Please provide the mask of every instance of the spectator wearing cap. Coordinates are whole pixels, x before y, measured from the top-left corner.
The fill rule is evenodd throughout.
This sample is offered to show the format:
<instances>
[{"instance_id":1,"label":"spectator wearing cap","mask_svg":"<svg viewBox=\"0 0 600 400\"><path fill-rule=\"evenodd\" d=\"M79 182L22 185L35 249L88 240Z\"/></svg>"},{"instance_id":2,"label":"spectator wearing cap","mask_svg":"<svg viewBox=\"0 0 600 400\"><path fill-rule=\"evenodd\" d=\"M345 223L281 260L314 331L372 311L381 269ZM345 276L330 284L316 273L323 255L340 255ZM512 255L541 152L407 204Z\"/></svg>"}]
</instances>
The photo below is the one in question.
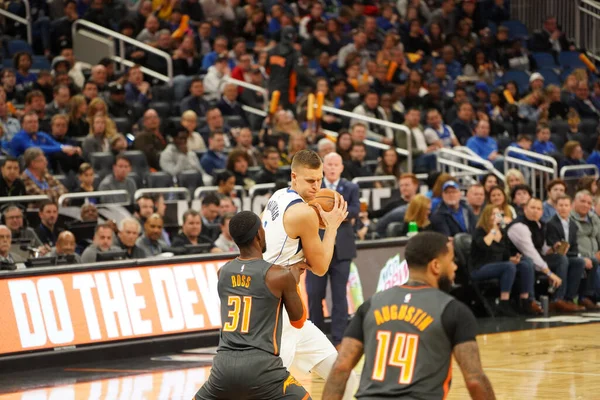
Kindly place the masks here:
<instances>
[{"instance_id":1,"label":"spectator wearing cap","mask_svg":"<svg viewBox=\"0 0 600 400\"><path fill-rule=\"evenodd\" d=\"M500 171L504 171L504 157L498 153L498 145L495 139L494 139L489 136L490 132L490 125L488 121L484 120L479 120L475 128L475 136L474 136L467 140L466 146L480 157L485 160L491 161L496 169Z\"/></svg>"},{"instance_id":2,"label":"spectator wearing cap","mask_svg":"<svg viewBox=\"0 0 600 400\"><path fill-rule=\"evenodd\" d=\"M524 207L527 203L532 197L533 193L531 189L528 185L524 184L518 184L513 187L510 193L511 203L516 212L517 216L522 216Z\"/></svg>"},{"instance_id":3,"label":"spectator wearing cap","mask_svg":"<svg viewBox=\"0 0 600 400\"><path fill-rule=\"evenodd\" d=\"M197 77L192 78L189 89L189 95L184 98L183 99L180 104L180 112L183 113L189 110L193 111L197 115L206 115L207 111L209 110L210 106L208 102L204 97L204 86L203 82L201 78L196 76Z\"/></svg>"},{"instance_id":4,"label":"spectator wearing cap","mask_svg":"<svg viewBox=\"0 0 600 400\"><path fill-rule=\"evenodd\" d=\"M222 92L222 89L225 83L225 78L230 76L230 69L228 65L228 59L225 53L216 57L214 64L209 67L206 75L203 80L203 82L207 100L218 100Z\"/></svg>"},{"instance_id":5,"label":"spectator wearing cap","mask_svg":"<svg viewBox=\"0 0 600 400\"><path fill-rule=\"evenodd\" d=\"M173 137L173 143L169 144L160 154L160 164L161 170L175 176L184 171L195 171L201 174L205 173L195 152L189 150L188 143L189 133L185 130L181 130Z\"/></svg>"},{"instance_id":6,"label":"spectator wearing cap","mask_svg":"<svg viewBox=\"0 0 600 400\"><path fill-rule=\"evenodd\" d=\"M113 118L127 118L133 122L139 117L129 103L125 101L126 95L125 87L120 82L111 82L108 86L110 95L107 101L108 114Z\"/></svg>"},{"instance_id":7,"label":"spectator wearing cap","mask_svg":"<svg viewBox=\"0 0 600 400\"><path fill-rule=\"evenodd\" d=\"M223 86L223 93L219 102L216 106L220 109L223 116L236 116L240 117L243 121L245 125L248 125L247 116L241 105L237 100L239 94L236 85L231 83L228 83Z\"/></svg>"},{"instance_id":8,"label":"spectator wearing cap","mask_svg":"<svg viewBox=\"0 0 600 400\"><path fill-rule=\"evenodd\" d=\"M462 195L458 185L455 181L447 181L442 187L442 202L430 218L433 230L453 238L457 233L467 233L472 234L475 230L477 218L471 209L461 197Z\"/></svg>"},{"instance_id":9,"label":"spectator wearing cap","mask_svg":"<svg viewBox=\"0 0 600 400\"><path fill-rule=\"evenodd\" d=\"M60 43L64 41L67 45L72 46L72 25L79 17L77 10L77 3L73 0L69 0L64 2L63 10L64 16L53 21L52 20L50 33L52 53L57 55L60 51Z\"/></svg>"}]
</instances>

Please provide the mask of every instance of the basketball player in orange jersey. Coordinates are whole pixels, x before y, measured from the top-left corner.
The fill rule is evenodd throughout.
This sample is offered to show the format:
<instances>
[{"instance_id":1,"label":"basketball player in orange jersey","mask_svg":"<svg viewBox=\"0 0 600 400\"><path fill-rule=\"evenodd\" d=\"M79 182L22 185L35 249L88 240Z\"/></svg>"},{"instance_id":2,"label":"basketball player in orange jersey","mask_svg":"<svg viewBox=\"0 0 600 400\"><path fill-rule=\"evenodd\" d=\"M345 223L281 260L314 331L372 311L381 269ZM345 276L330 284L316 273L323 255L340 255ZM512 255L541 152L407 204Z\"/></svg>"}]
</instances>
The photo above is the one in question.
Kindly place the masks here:
<instances>
[{"instance_id":1,"label":"basketball player in orange jersey","mask_svg":"<svg viewBox=\"0 0 600 400\"><path fill-rule=\"evenodd\" d=\"M330 212L324 212L319 204L317 207L324 225L324 233L322 241L319 235L319 218L313 208L306 203L313 200L320 189L323 177L323 164L317 153L309 150L302 150L295 155L292 161L291 187L279 190L272 195L268 202L261 219L265 231L267 248L263 255L265 261L278 265L289 266L305 259L314 275L323 276L327 271L332 260L338 227L348 217L347 205L340 195L336 196L334 207ZM336 349L323 333L311 321L307 321L301 329L294 329L290 323L288 316L284 314L283 321L282 343L280 355L286 368L294 367L305 373L312 371L326 380L337 357ZM358 384L358 377L353 372L349 379L344 399L351 399Z\"/></svg>"}]
</instances>

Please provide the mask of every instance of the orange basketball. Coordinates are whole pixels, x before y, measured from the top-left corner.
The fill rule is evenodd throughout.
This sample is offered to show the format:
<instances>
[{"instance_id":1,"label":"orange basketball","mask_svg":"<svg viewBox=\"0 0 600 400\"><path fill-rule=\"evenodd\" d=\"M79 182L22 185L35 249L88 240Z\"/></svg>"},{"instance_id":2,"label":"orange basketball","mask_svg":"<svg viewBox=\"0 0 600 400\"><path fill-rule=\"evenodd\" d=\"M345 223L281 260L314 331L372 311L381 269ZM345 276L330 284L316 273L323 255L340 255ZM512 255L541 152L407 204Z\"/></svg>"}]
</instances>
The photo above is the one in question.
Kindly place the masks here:
<instances>
[{"instance_id":1,"label":"orange basketball","mask_svg":"<svg viewBox=\"0 0 600 400\"><path fill-rule=\"evenodd\" d=\"M316 206L317 203L322 207L323 211L328 212L332 210L335 204L335 198L340 194L330 189L324 188L318 191L314 199L308 203L314 210L316 212L319 219L320 228L324 229L324 225L318 210Z\"/></svg>"}]
</instances>

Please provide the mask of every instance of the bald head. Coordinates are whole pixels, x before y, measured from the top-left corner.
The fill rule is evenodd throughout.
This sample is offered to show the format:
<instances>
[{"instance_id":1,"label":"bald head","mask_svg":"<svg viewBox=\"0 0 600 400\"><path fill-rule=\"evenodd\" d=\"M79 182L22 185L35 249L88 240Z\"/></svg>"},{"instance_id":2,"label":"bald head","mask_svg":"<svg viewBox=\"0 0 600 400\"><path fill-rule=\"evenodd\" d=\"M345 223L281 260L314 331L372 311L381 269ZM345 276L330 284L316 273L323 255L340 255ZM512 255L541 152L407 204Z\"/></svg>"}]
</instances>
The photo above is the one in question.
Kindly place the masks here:
<instances>
[{"instance_id":1,"label":"bald head","mask_svg":"<svg viewBox=\"0 0 600 400\"><path fill-rule=\"evenodd\" d=\"M107 76L107 72L106 67L100 64L99 65L95 65L91 70L91 77L94 82L98 85L102 85L106 84Z\"/></svg>"},{"instance_id":2,"label":"bald head","mask_svg":"<svg viewBox=\"0 0 600 400\"><path fill-rule=\"evenodd\" d=\"M163 219L158 213L154 213L148 217L144 225L144 229L146 237L153 241L157 241L161 238L163 226Z\"/></svg>"},{"instance_id":3,"label":"bald head","mask_svg":"<svg viewBox=\"0 0 600 400\"><path fill-rule=\"evenodd\" d=\"M76 240L74 235L69 231L64 231L59 234L56 244L56 251L57 255L71 255L75 253L76 244Z\"/></svg>"},{"instance_id":4,"label":"bald head","mask_svg":"<svg viewBox=\"0 0 600 400\"><path fill-rule=\"evenodd\" d=\"M344 169L342 158L338 153L333 152L328 154L324 157L323 164L323 170L325 178L328 182L333 183L339 180Z\"/></svg>"},{"instance_id":5,"label":"bald head","mask_svg":"<svg viewBox=\"0 0 600 400\"><path fill-rule=\"evenodd\" d=\"M149 131L157 131L160 125L160 119L157 112L153 109L148 109L144 114L143 120L144 128Z\"/></svg>"},{"instance_id":6,"label":"bald head","mask_svg":"<svg viewBox=\"0 0 600 400\"><path fill-rule=\"evenodd\" d=\"M7 226L3 225L0 225L0 255L4 257L8 255L10 248L12 235L10 230Z\"/></svg>"}]
</instances>

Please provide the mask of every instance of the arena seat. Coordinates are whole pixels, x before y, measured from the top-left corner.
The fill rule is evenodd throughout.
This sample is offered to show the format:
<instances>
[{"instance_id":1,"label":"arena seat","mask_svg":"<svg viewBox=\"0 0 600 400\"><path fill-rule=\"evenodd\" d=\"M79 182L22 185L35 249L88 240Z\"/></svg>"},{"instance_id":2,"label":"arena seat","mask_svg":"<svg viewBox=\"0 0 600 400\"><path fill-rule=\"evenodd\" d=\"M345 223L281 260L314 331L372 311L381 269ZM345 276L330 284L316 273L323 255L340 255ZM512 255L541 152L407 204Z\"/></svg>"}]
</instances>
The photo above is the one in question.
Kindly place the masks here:
<instances>
[{"instance_id":1,"label":"arena seat","mask_svg":"<svg viewBox=\"0 0 600 400\"><path fill-rule=\"evenodd\" d=\"M142 179L149 173L149 168L146 157L144 153L138 150L130 150L122 153L131 163L132 167L132 171L137 173Z\"/></svg>"},{"instance_id":2,"label":"arena seat","mask_svg":"<svg viewBox=\"0 0 600 400\"><path fill-rule=\"evenodd\" d=\"M526 40L529 36L529 32L527 28L521 21L515 20L504 21L501 25L509 29L509 39L519 39Z\"/></svg>"},{"instance_id":3,"label":"arena seat","mask_svg":"<svg viewBox=\"0 0 600 400\"><path fill-rule=\"evenodd\" d=\"M386 228L386 237L390 238L403 236L402 235L402 234L404 227L404 223L402 222L391 222Z\"/></svg>"},{"instance_id":4,"label":"arena seat","mask_svg":"<svg viewBox=\"0 0 600 400\"><path fill-rule=\"evenodd\" d=\"M579 131L584 134L587 135L593 135L597 133L598 122L597 122L593 119L582 119L579 126Z\"/></svg>"},{"instance_id":5,"label":"arena seat","mask_svg":"<svg viewBox=\"0 0 600 400\"><path fill-rule=\"evenodd\" d=\"M114 118L111 118L115 123L118 132L124 134L130 133L132 128L132 124L129 118L123 117L118 117Z\"/></svg>"},{"instance_id":6,"label":"arena seat","mask_svg":"<svg viewBox=\"0 0 600 400\"><path fill-rule=\"evenodd\" d=\"M575 51L564 51L560 52L558 57L560 66L564 68L574 68L572 69L581 68L586 68L585 64L579 59L580 53Z\"/></svg>"},{"instance_id":7,"label":"arena seat","mask_svg":"<svg viewBox=\"0 0 600 400\"><path fill-rule=\"evenodd\" d=\"M16 53L21 52L26 52L33 55L33 50L27 41L18 39L12 39L14 40L9 40L7 44L8 58L12 58Z\"/></svg>"},{"instance_id":8,"label":"arena seat","mask_svg":"<svg viewBox=\"0 0 600 400\"><path fill-rule=\"evenodd\" d=\"M114 160L114 155L109 152L94 152L90 154L90 162L94 170L100 177L101 180L107 175L112 174L112 167Z\"/></svg>"},{"instance_id":9,"label":"arena seat","mask_svg":"<svg viewBox=\"0 0 600 400\"><path fill-rule=\"evenodd\" d=\"M519 89L519 93L526 93L528 89L529 85L529 74L521 70L507 70L504 74L501 81L505 84L511 81L515 81Z\"/></svg>"},{"instance_id":10,"label":"arena seat","mask_svg":"<svg viewBox=\"0 0 600 400\"><path fill-rule=\"evenodd\" d=\"M532 55L537 64L538 68L558 68L559 66L557 63L553 54L545 52L533 52Z\"/></svg>"},{"instance_id":11,"label":"arena seat","mask_svg":"<svg viewBox=\"0 0 600 400\"><path fill-rule=\"evenodd\" d=\"M137 188L143 188L144 186L144 181L142 177L138 174L135 172L130 172L128 175L129 178L133 179L136 184Z\"/></svg>"},{"instance_id":12,"label":"arena seat","mask_svg":"<svg viewBox=\"0 0 600 400\"><path fill-rule=\"evenodd\" d=\"M169 174L165 172L159 171L157 172L152 172L146 176L146 187L151 188L157 188L172 187L174 186L173 177Z\"/></svg>"},{"instance_id":13,"label":"arena seat","mask_svg":"<svg viewBox=\"0 0 600 400\"><path fill-rule=\"evenodd\" d=\"M553 69L549 68L542 68L537 71L538 72L544 77L544 82L545 86L552 84L560 87L562 84L561 78L560 77Z\"/></svg>"},{"instance_id":14,"label":"arena seat","mask_svg":"<svg viewBox=\"0 0 600 400\"><path fill-rule=\"evenodd\" d=\"M184 171L178 174L177 178L178 186L186 188L193 194L195 190L199 187L204 185L202 175L196 171L190 170L188 171Z\"/></svg>"},{"instance_id":15,"label":"arena seat","mask_svg":"<svg viewBox=\"0 0 600 400\"><path fill-rule=\"evenodd\" d=\"M494 311L489 301L486 297L487 289L493 286L493 291L497 294L498 286L498 280L494 279L475 282L470 279L471 271L472 267L470 258L472 238L471 234L463 233L458 233L454 238L455 257L458 268L456 272L457 277L462 274L464 280L470 283L477 298L482 305L487 315L493 317L494 315Z\"/></svg>"},{"instance_id":16,"label":"arena seat","mask_svg":"<svg viewBox=\"0 0 600 400\"><path fill-rule=\"evenodd\" d=\"M561 120L551 120L549 124L551 132L555 134L559 135L562 137L566 137L566 135L569 130L569 126L567 121Z\"/></svg>"},{"instance_id":17,"label":"arena seat","mask_svg":"<svg viewBox=\"0 0 600 400\"><path fill-rule=\"evenodd\" d=\"M161 119L165 119L169 117L171 108L171 104L168 102L162 102L153 101L155 102L151 102L148 106L149 109L154 109L158 114Z\"/></svg>"}]
</instances>

